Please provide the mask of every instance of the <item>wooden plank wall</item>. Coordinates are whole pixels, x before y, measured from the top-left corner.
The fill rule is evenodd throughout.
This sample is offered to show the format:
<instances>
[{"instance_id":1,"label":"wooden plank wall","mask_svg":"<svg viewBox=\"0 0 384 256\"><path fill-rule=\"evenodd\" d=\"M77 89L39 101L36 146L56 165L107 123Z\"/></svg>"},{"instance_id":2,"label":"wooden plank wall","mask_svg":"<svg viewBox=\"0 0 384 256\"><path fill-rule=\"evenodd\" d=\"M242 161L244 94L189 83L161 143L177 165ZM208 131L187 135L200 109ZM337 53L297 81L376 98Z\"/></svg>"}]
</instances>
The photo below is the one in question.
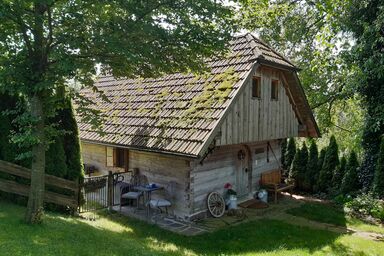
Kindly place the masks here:
<instances>
[{"instance_id":1,"label":"wooden plank wall","mask_svg":"<svg viewBox=\"0 0 384 256\"><path fill-rule=\"evenodd\" d=\"M171 199L173 205L172 208L175 214L181 217L189 215L190 211L189 196L190 198L189 191L190 173L191 169L189 160L179 157L139 151L129 150L129 168L138 168L141 173L147 176L150 183L155 183L165 187L172 181L175 185L170 199ZM164 191L157 191L152 194L152 198L165 197Z\"/></svg>"},{"instance_id":2,"label":"wooden plank wall","mask_svg":"<svg viewBox=\"0 0 384 256\"><path fill-rule=\"evenodd\" d=\"M216 145L227 145L263 141L298 136L298 120L291 104L286 90L283 85L283 73L277 70L261 67L256 71L255 75L261 77L261 98L252 98L252 80L248 81L244 89L239 96L238 100L231 107L227 116L220 127L221 135L216 140ZM279 79L279 87L278 100L271 100L271 79Z\"/></svg>"},{"instance_id":3,"label":"wooden plank wall","mask_svg":"<svg viewBox=\"0 0 384 256\"><path fill-rule=\"evenodd\" d=\"M197 160L193 164L193 169L191 173L191 187L192 191L191 196L193 198L192 203L192 215L198 213L206 211L206 199L209 192L216 191L220 193L224 193L224 184L228 182L234 185L234 189L236 190L236 173L238 166L237 154L239 150L244 149L244 146L240 145L227 145L216 147L214 151L204 160L202 166ZM250 166L252 171L250 175L250 191L249 196L259 189L259 180L262 172L273 170L279 167L279 163L281 156L281 149L278 140L273 140L269 142L273 151L276 156L276 159L271 151L267 149L268 142L266 141L249 144L245 144L249 148L251 161Z\"/></svg>"},{"instance_id":4,"label":"wooden plank wall","mask_svg":"<svg viewBox=\"0 0 384 256\"><path fill-rule=\"evenodd\" d=\"M259 182L261 175L261 173L265 172L279 168L279 163L281 159L281 146L277 140L274 140L269 142L272 149L268 151L267 147L267 142L249 144L250 149L252 156L252 175L251 177L252 191L256 191L259 190Z\"/></svg>"}]
</instances>

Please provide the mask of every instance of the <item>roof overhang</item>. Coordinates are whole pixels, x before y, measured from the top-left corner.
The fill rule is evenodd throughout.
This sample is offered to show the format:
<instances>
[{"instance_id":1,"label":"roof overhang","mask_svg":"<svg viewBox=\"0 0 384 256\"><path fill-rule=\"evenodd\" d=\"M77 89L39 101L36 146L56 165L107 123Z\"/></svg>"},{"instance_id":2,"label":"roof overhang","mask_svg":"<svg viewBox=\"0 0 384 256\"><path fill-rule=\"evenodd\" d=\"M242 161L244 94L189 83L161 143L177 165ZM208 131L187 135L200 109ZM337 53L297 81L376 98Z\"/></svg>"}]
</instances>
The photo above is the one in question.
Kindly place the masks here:
<instances>
[{"instance_id":1,"label":"roof overhang","mask_svg":"<svg viewBox=\"0 0 384 256\"><path fill-rule=\"evenodd\" d=\"M192 159L196 159L200 157L196 155L195 155L179 153L179 152L166 151L162 150L157 150L146 148L129 146L125 145L109 143L106 143L98 141L82 139L80 137L80 141L86 143L100 145L110 147L122 148L124 149L140 151L152 153L157 153L157 154L177 156L191 160Z\"/></svg>"}]
</instances>

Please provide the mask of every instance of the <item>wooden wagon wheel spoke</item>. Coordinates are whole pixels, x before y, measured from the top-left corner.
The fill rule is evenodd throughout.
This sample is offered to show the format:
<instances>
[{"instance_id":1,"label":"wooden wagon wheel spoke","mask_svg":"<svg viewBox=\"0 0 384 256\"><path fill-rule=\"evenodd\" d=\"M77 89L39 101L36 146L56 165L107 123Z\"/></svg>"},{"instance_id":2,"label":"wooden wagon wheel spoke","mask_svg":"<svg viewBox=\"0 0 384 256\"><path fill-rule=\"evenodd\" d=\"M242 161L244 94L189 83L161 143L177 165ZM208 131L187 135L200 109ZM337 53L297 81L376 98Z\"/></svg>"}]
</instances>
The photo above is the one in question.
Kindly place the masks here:
<instances>
[{"instance_id":1,"label":"wooden wagon wheel spoke","mask_svg":"<svg viewBox=\"0 0 384 256\"><path fill-rule=\"evenodd\" d=\"M208 209L212 216L215 217L220 217L224 215L225 209L225 204L224 200L220 194L216 192L211 192L208 196L207 203Z\"/></svg>"}]
</instances>

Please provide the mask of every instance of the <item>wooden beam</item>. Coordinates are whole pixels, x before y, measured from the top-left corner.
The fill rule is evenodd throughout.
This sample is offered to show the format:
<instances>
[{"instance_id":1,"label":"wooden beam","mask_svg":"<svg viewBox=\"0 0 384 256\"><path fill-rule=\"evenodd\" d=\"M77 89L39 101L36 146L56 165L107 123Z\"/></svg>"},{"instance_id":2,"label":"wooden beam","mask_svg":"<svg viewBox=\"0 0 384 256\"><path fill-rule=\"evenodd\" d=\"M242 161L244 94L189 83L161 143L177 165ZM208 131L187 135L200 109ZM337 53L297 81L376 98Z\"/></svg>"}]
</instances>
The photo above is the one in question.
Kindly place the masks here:
<instances>
[{"instance_id":1,"label":"wooden beam","mask_svg":"<svg viewBox=\"0 0 384 256\"><path fill-rule=\"evenodd\" d=\"M77 200L71 197L55 193L49 191L45 191L44 194L44 201L53 203L65 206L69 206L75 208L77 208L78 205ZM0 180L0 190L8 193L12 193L24 196L28 196L29 194L30 187L27 185L20 184L16 182L7 180Z\"/></svg>"},{"instance_id":2,"label":"wooden beam","mask_svg":"<svg viewBox=\"0 0 384 256\"><path fill-rule=\"evenodd\" d=\"M27 168L8 162L0 160L0 172L1 172L13 175L24 178L29 179L31 178L31 170ZM45 182L46 184L62 188L71 190L76 192L78 189L78 184L74 181L72 181L64 179L51 175L45 174Z\"/></svg>"}]
</instances>

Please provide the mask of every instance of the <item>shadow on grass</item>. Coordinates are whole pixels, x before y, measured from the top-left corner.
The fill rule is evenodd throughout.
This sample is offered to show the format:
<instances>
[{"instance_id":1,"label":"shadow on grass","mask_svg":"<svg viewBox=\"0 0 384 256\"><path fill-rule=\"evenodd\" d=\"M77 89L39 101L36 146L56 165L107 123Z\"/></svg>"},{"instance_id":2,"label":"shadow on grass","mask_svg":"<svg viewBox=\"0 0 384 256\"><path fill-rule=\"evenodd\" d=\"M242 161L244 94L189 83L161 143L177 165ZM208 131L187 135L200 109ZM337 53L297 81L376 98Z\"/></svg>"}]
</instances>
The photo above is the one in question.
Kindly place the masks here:
<instances>
[{"instance_id":1,"label":"shadow on grass","mask_svg":"<svg viewBox=\"0 0 384 256\"><path fill-rule=\"evenodd\" d=\"M289 214L296 216L305 218L311 220L324 223L331 224L341 227L347 227L347 222L346 215L343 210L343 209L332 204L320 203L306 202L298 207L290 209L289 208L286 212Z\"/></svg>"},{"instance_id":2,"label":"shadow on grass","mask_svg":"<svg viewBox=\"0 0 384 256\"><path fill-rule=\"evenodd\" d=\"M296 254L306 253L311 254L328 245L333 245L335 249L339 246L332 243L340 236L332 232L317 230L291 225L280 221L270 220L262 220L254 221L218 230L212 233L207 233L192 237L186 237L167 231L146 223L128 218L117 213L112 214L105 214L105 217L121 224L132 228L134 233L138 238L143 239L153 238L159 243L168 244L172 244L179 248L197 253L197 254L212 255L258 253L272 252L284 254L284 251L298 250ZM343 252L344 248L338 248L337 251Z\"/></svg>"},{"instance_id":3,"label":"shadow on grass","mask_svg":"<svg viewBox=\"0 0 384 256\"><path fill-rule=\"evenodd\" d=\"M117 213L110 214L104 213L104 218L100 218L95 222L81 220L54 214L49 214L42 225L35 226L23 224L22 219L25 208L0 202L0 249L1 255L184 255L193 253L207 255L261 253L269 253L285 255L289 252L294 255L311 254L328 245L331 247L332 253L344 255L350 253L347 248L335 242L339 234L326 231L308 229L284 223L280 221L262 220L246 223L193 237L187 237L172 233L138 220L128 218Z\"/></svg>"}]
</instances>

